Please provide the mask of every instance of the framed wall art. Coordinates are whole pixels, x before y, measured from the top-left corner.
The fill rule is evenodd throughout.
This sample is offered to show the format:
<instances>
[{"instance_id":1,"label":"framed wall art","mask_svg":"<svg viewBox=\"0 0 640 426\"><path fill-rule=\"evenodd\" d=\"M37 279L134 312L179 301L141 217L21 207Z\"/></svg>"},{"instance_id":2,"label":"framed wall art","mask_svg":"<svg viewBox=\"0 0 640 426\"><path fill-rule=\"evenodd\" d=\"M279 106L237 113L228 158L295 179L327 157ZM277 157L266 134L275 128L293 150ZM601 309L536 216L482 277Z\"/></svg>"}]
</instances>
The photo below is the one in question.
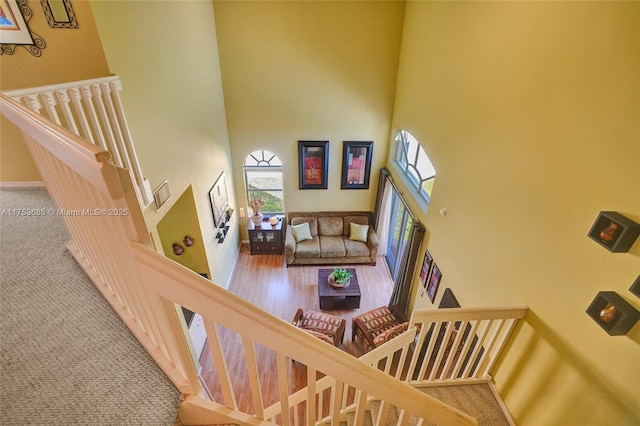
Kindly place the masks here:
<instances>
[{"instance_id":1,"label":"framed wall art","mask_svg":"<svg viewBox=\"0 0 640 426\"><path fill-rule=\"evenodd\" d=\"M434 302L438 287L442 277L442 273L436 263L433 263L432 269L429 278L427 288L427 294L429 298L432 303Z\"/></svg>"},{"instance_id":2,"label":"framed wall art","mask_svg":"<svg viewBox=\"0 0 640 426\"><path fill-rule=\"evenodd\" d=\"M372 159L373 145L372 141L361 142L349 141L344 141L343 146L342 172L341 189L368 189L369 185L371 164Z\"/></svg>"},{"instance_id":3,"label":"framed wall art","mask_svg":"<svg viewBox=\"0 0 640 426\"><path fill-rule=\"evenodd\" d=\"M77 19L70 0L41 0L41 4L50 28L64 28L77 29L78 27Z\"/></svg>"},{"instance_id":4,"label":"framed wall art","mask_svg":"<svg viewBox=\"0 0 640 426\"><path fill-rule=\"evenodd\" d=\"M329 141L298 141L299 167L299 189L327 189L328 183L328 159Z\"/></svg>"},{"instance_id":5,"label":"framed wall art","mask_svg":"<svg viewBox=\"0 0 640 426\"><path fill-rule=\"evenodd\" d=\"M27 0L0 0L0 54L12 55L18 46L24 47L30 53L35 56L41 56L41 49L45 49L46 45L43 39L29 29L28 22L31 18L33 14L30 8L27 4Z\"/></svg>"},{"instance_id":6,"label":"framed wall art","mask_svg":"<svg viewBox=\"0 0 640 426\"><path fill-rule=\"evenodd\" d=\"M636 279L632 285L629 289L632 293L638 297L640 297L640 274Z\"/></svg>"},{"instance_id":7,"label":"framed wall art","mask_svg":"<svg viewBox=\"0 0 640 426\"><path fill-rule=\"evenodd\" d=\"M420 275L420 280L422 285L426 287L428 276L429 278L429 273L431 270L431 266L433 262L433 259L428 250L425 253L421 270Z\"/></svg>"},{"instance_id":8,"label":"framed wall art","mask_svg":"<svg viewBox=\"0 0 640 426\"><path fill-rule=\"evenodd\" d=\"M228 199L226 184L225 173L223 172L218 178L209 193L215 227L219 228L225 224Z\"/></svg>"}]
</instances>

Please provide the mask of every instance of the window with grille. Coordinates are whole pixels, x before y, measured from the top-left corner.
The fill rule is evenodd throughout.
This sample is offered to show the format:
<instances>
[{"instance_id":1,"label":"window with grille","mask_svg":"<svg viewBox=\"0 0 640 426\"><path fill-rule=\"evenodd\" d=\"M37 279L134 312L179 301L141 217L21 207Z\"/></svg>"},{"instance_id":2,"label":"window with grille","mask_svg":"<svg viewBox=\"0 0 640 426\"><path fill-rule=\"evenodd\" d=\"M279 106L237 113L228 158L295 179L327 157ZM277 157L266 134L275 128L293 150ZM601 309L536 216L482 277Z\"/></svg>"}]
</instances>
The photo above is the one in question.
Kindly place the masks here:
<instances>
[{"instance_id":1,"label":"window with grille","mask_svg":"<svg viewBox=\"0 0 640 426\"><path fill-rule=\"evenodd\" d=\"M246 157L243 166L244 170L247 201L248 206L251 199L256 198L262 198L263 202L260 212L266 216L284 213L283 171L282 164L278 157L269 151L261 150L253 152ZM249 206L248 215L254 213Z\"/></svg>"},{"instance_id":2,"label":"window with grille","mask_svg":"<svg viewBox=\"0 0 640 426\"><path fill-rule=\"evenodd\" d=\"M395 147L394 156L392 163L396 169L400 172L403 179L408 186L414 190L411 193L423 207L425 211L429 204L436 172L427 154L415 137L405 130L398 130L394 139Z\"/></svg>"}]
</instances>

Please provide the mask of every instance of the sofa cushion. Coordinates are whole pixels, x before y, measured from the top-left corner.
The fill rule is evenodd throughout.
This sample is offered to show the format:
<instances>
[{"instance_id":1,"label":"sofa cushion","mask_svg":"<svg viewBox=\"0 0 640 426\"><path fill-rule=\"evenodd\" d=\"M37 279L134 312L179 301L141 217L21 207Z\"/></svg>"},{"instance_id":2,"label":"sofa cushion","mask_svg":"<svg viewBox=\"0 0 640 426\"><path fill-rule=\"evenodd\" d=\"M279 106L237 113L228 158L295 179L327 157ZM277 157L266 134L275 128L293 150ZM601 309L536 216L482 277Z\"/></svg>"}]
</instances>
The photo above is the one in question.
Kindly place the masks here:
<instances>
[{"instance_id":1,"label":"sofa cushion","mask_svg":"<svg viewBox=\"0 0 640 426\"><path fill-rule=\"evenodd\" d=\"M373 342L375 347L377 347L383 344L396 337L404 332L408 329L408 322L404 322L393 327L383 332L374 338Z\"/></svg>"},{"instance_id":2,"label":"sofa cushion","mask_svg":"<svg viewBox=\"0 0 640 426\"><path fill-rule=\"evenodd\" d=\"M323 341L332 345L334 344L334 342L332 338L328 335L324 333L312 330L303 329L303 330L317 338Z\"/></svg>"},{"instance_id":3,"label":"sofa cushion","mask_svg":"<svg viewBox=\"0 0 640 426\"><path fill-rule=\"evenodd\" d=\"M320 236L343 236L343 217L318 217L318 230Z\"/></svg>"},{"instance_id":4,"label":"sofa cushion","mask_svg":"<svg viewBox=\"0 0 640 426\"><path fill-rule=\"evenodd\" d=\"M368 217L363 215L352 215L348 216L344 216L343 220L344 222L344 237L350 237L350 223L355 223L361 225L368 225L369 221Z\"/></svg>"},{"instance_id":5,"label":"sofa cushion","mask_svg":"<svg viewBox=\"0 0 640 426\"><path fill-rule=\"evenodd\" d=\"M297 225L292 225L291 227L294 238L296 242L300 242L306 240L311 240L312 238L310 231L309 222L304 222Z\"/></svg>"},{"instance_id":6,"label":"sofa cushion","mask_svg":"<svg viewBox=\"0 0 640 426\"><path fill-rule=\"evenodd\" d=\"M298 217L294 217L290 220L292 226L301 224L302 223L307 222L309 223L310 231L312 236L316 236L318 235L318 231L317 218L312 216L307 217L299 216Z\"/></svg>"},{"instance_id":7,"label":"sofa cushion","mask_svg":"<svg viewBox=\"0 0 640 426\"><path fill-rule=\"evenodd\" d=\"M366 257L370 256L370 250L367 244L362 242L348 239L344 239L344 244L346 252L346 257L361 257L366 256Z\"/></svg>"},{"instance_id":8,"label":"sofa cushion","mask_svg":"<svg viewBox=\"0 0 640 426\"><path fill-rule=\"evenodd\" d=\"M307 258L316 258L320 257L320 250L319 237L315 236L310 240L306 240L296 243L295 252L295 257L303 259Z\"/></svg>"},{"instance_id":9,"label":"sofa cushion","mask_svg":"<svg viewBox=\"0 0 640 426\"><path fill-rule=\"evenodd\" d=\"M360 225L354 222L350 222L350 233L349 240L360 241L366 243L368 236L369 225Z\"/></svg>"},{"instance_id":10,"label":"sofa cushion","mask_svg":"<svg viewBox=\"0 0 640 426\"><path fill-rule=\"evenodd\" d=\"M322 235L319 237L320 241L320 257L342 257L346 256L346 250L344 240L342 236L326 236Z\"/></svg>"}]
</instances>

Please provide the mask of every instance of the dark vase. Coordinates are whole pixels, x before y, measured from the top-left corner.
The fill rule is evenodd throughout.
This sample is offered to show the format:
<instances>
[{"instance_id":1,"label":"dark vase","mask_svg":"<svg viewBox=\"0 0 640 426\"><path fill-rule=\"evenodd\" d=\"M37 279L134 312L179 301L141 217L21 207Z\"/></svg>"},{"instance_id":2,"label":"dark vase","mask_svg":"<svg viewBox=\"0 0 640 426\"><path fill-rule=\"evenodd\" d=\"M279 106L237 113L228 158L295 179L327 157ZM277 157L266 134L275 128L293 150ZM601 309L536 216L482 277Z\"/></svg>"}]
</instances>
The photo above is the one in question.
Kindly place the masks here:
<instances>
[{"instance_id":1,"label":"dark vase","mask_svg":"<svg viewBox=\"0 0 640 426\"><path fill-rule=\"evenodd\" d=\"M601 310L599 316L602 321L606 323L610 323L611 322L616 318L617 314L617 309L614 305L608 304L606 307Z\"/></svg>"},{"instance_id":2,"label":"dark vase","mask_svg":"<svg viewBox=\"0 0 640 426\"><path fill-rule=\"evenodd\" d=\"M611 222L611 224L600 232L600 237L603 242L610 243L615 239L617 231L618 231L618 226L615 222Z\"/></svg>"},{"instance_id":3,"label":"dark vase","mask_svg":"<svg viewBox=\"0 0 640 426\"><path fill-rule=\"evenodd\" d=\"M184 250L183 249L179 244L175 243L173 243L172 246L173 253L177 256L178 256L182 255Z\"/></svg>"}]
</instances>

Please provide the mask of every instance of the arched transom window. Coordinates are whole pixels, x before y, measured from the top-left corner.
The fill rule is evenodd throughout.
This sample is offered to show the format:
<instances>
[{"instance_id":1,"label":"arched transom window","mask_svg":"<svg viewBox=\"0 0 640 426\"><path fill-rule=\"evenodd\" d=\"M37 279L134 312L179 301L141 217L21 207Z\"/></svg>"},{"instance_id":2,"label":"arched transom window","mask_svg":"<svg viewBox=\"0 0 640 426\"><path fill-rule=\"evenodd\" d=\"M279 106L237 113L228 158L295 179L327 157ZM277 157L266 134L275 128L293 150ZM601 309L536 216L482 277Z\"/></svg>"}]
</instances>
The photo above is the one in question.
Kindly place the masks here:
<instances>
[{"instance_id":1,"label":"arched transom window","mask_svg":"<svg viewBox=\"0 0 640 426\"><path fill-rule=\"evenodd\" d=\"M428 207L436 172L427 154L415 137L405 130L398 130L394 139L396 146L394 157L392 162L401 173L406 183L416 191L411 193L425 208Z\"/></svg>"}]
</instances>

